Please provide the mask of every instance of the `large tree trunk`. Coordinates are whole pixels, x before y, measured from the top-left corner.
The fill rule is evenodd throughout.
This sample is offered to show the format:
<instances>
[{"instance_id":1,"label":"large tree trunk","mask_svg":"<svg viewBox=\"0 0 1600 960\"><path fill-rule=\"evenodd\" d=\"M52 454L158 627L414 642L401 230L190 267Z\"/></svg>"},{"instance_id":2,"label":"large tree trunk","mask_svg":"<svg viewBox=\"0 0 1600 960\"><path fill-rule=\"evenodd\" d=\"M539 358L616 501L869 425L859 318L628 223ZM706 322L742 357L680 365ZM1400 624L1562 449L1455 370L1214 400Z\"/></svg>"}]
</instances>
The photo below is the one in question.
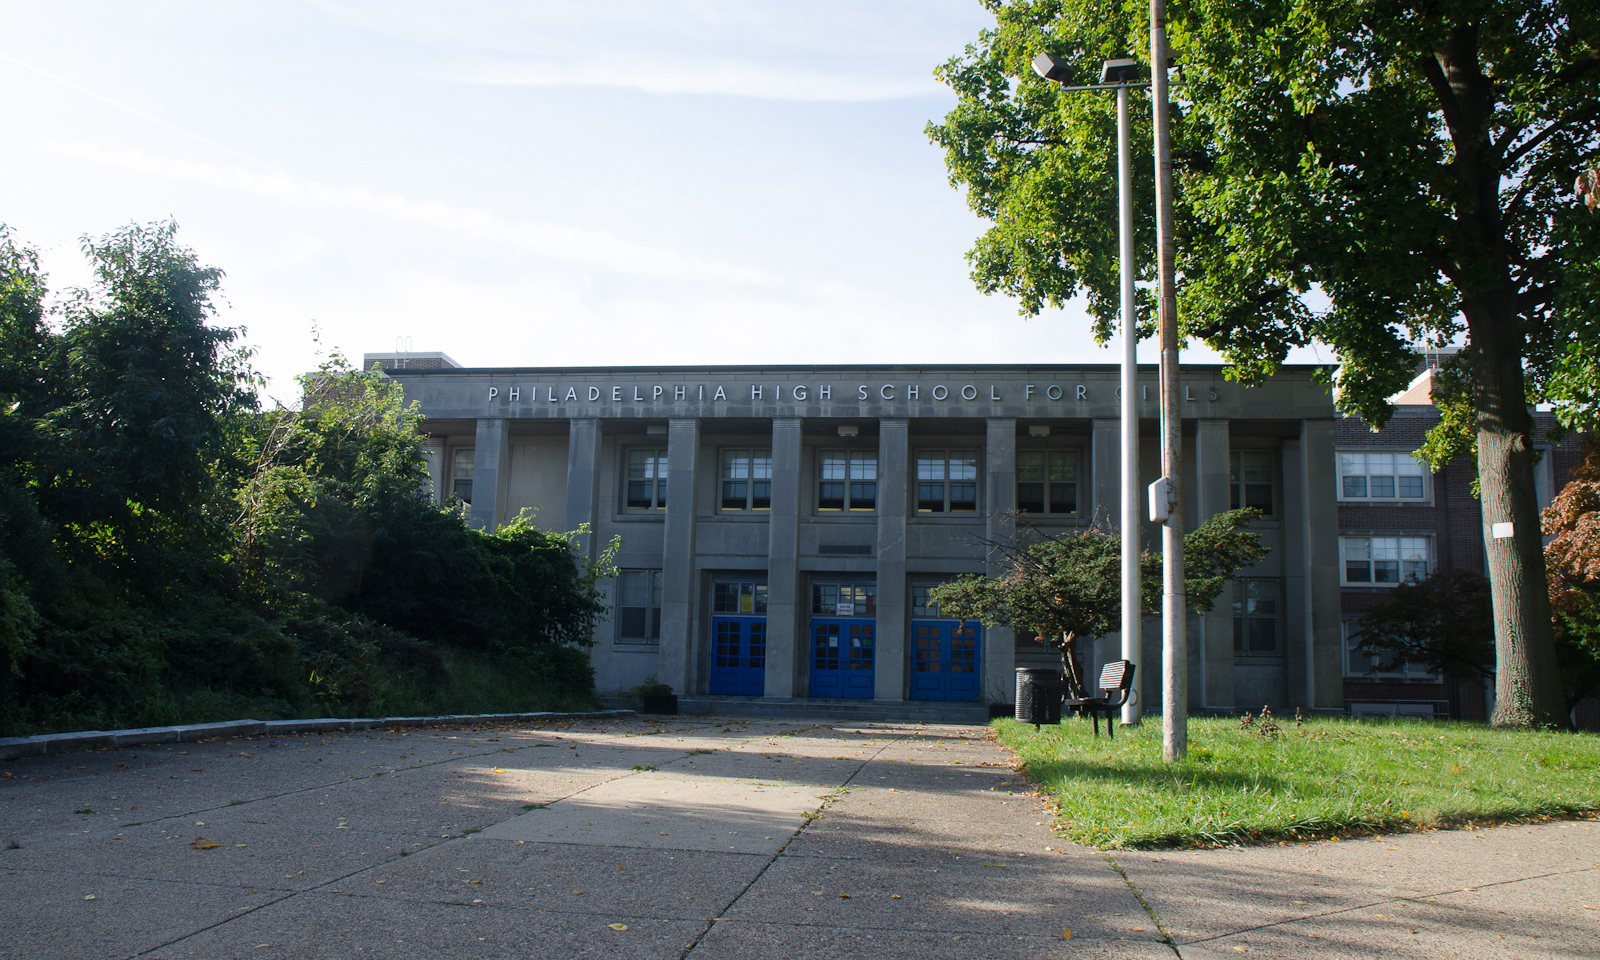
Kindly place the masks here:
<instances>
[{"instance_id":1,"label":"large tree trunk","mask_svg":"<svg viewBox=\"0 0 1600 960\"><path fill-rule=\"evenodd\" d=\"M1498 94L1480 64L1476 23L1454 25L1432 60L1419 64L1436 91L1455 152L1450 169L1463 190L1454 204L1458 233L1445 239L1446 272L1461 294L1471 347L1474 406L1478 423L1478 456L1483 528L1495 623L1497 704L1491 722L1500 727L1562 722L1562 693L1556 659L1533 471L1532 418L1528 410L1523 371L1525 340L1507 233L1501 210L1502 156L1488 129ZM1495 524L1510 524L1510 536L1494 537Z\"/></svg>"},{"instance_id":2,"label":"large tree trunk","mask_svg":"<svg viewBox=\"0 0 1600 960\"><path fill-rule=\"evenodd\" d=\"M1526 405L1522 366L1523 337L1509 297L1493 295L1470 299L1466 306L1472 345L1474 402L1478 421L1478 458L1484 541L1493 602L1496 654L1496 704L1491 723L1497 726L1526 726L1563 723L1563 697L1555 651L1533 467L1532 419ZM1510 524L1511 536L1495 536L1495 524Z\"/></svg>"}]
</instances>

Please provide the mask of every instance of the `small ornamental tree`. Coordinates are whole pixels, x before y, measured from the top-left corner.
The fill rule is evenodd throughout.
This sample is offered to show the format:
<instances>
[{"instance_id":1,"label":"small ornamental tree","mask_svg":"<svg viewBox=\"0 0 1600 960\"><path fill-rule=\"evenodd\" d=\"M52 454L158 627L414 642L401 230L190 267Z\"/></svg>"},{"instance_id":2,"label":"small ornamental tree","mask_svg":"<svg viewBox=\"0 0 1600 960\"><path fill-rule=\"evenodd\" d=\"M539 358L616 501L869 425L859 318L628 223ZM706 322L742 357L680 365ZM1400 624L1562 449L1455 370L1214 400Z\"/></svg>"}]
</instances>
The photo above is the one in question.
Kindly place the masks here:
<instances>
[{"instance_id":1,"label":"small ornamental tree","mask_svg":"<svg viewBox=\"0 0 1600 960\"><path fill-rule=\"evenodd\" d=\"M1370 609L1360 621L1360 648L1380 656L1385 663L1426 665L1430 670L1458 677L1473 677L1492 682L1495 653L1490 582L1474 569L1440 570L1424 580L1395 585L1384 602Z\"/></svg>"},{"instance_id":2,"label":"small ornamental tree","mask_svg":"<svg viewBox=\"0 0 1600 960\"><path fill-rule=\"evenodd\" d=\"M967 576L931 589L930 597L945 615L1035 634L1038 641L1059 649L1068 697L1083 698L1087 689L1077 661L1077 642L1118 630L1121 606L1120 536L1097 529L1056 537L1044 536L1029 527L1007 539L987 542L1001 570L997 577ZM1187 598L1191 611L1208 612L1225 585L1239 570L1262 559L1268 552L1257 535L1245 529L1260 511L1245 509L1216 514L1184 537ZM1147 551L1141 557L1141 577L1146 616L1160 612L1162 556Z\"/></svg>"}]
</instances>

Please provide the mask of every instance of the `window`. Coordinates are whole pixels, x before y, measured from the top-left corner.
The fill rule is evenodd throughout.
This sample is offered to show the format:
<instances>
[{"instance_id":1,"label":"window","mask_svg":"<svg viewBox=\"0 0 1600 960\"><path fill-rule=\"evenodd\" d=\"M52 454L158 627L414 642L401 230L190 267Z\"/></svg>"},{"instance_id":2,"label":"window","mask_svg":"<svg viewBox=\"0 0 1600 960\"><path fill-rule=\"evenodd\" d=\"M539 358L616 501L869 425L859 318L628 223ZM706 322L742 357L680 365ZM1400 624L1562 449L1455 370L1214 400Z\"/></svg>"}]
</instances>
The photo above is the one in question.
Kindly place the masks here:
<instances>
[{"instance_id":1,"label":"window","mask_svg":"<svg viewBox=\"0 0 1600 960\"><path fill-rule=\"evenodd\" d=\"M724 450L722 454L721 492L720 506L723 511L768 511L771 505L772 463L771 450Z\"/></svg>"},{"instance_id":2,"label":"window","mask_svg":"<svg viewBox=\"0 0 1600 960\"><path fill-rule=\"evenodd\" d=\"M1031 514L1077 515L1078 451L1023 451L1017 453L1017 509Z\"/></svg>"},{"instance_id":3,"label":"window","mask_svg":"<svg viewBox=\"0 0 1600 960\"><path fill-rule=\"evenodd\" d=\"M941 616L937 603L933 602L929 595L934 584L912 585L912 617L926 617L936 618Z\"/></svg>"},{"instance_id":4,"label":"window","mask_svg":"<svg viewBox=\"0 0 1600 960\"><path fill-rule=\"evenodd\" d=\"M470 505L472 500L472 480L475 449L471 448L458 448L454 454L452 471L451 492L464 503Z\"/></svg>"},{"instance_id":5,"label":"window","mask_svg":"<svg viewBox=\"0 0 1600 960\"><path fill-rule=\"evenodd\" d=\"M628 570L620 572L617 608L618 628L617 642L622 643L658 643L660 636L661 612L661 570Z\"/></svg>"},{"instance_id":6,"label":"window","mask_svg":"<svg viewBox=\"0 0 1600 960\"><path fill-rule=\"evenodd\" d=\"M1280 627L1280 587L1278 579L1256 578L1243 578L1234 580L1234 653L1241 656L1274 656L1281 652L1279 641Z\"/></svg>"},{"instance_id":7,"label":"window","mask_svg":"<svg viewBox=\"0 0 1600 960\"><path fill-rule=\"evenodd\" d=\"M1424 500L1426 493L1426 471L1423 463L1407 453L1340 453L1338 458L1340 479L1339 497L1344 500L1359 499L1411 500Z\"/></svg>"},{"instance_id":8,"label":"window","mask_svg":"<svg viewBox=\"0 0 1600 960\"><path fill-rule=\"evenodd\" d=\"M945 451L919 451L917 458L917 510L921 513L975 513L977 508L978 455L976 451L966 450Z\"/></svg>"},{"instance_id":9,"label":"window","mask_svg":"<svg viewBox=\"0 0 1600 960\"><path fill-rule=\"evenodd\" d=\"M869 617L875 616L876 585L872 583L813 583L813 615Z\"/></svg>"},{"instance_id":10,"label":"window","mask_svg":"<svg viewBox=\"0 0 1600 960\"><path fill-rule=\"evenodd\" d=\"M663 510L666 504L668 462L666 449L629 449L627 454L625 506L629 510Z\"/></svg>"},{"instance_id":11,"label":"window","mask_svg":"<svg viewBox=\"0 0 1600 960\"><path fill-rule=\"evenodd\" d=\"M1274 516L1273 473L1273 455L1271 451L1261 450L1253 451L1234 451L1230 455L1230 509L1249 507L1260 509L1265 516Z\"/></svg>"},{"instance_id":12,"label":"window","mask_svg":"<svg viewBox=\"0 0 1600 960\"><path fill-rule=\"evenodd\" d=\"M767 609L767 583L745 582L718 582L713 584L713 612L718 613L766 615Z\"/></svg>"},{"instance_id":13,"label":"window","mask_svg":"<svg viewBox=\"0 0 1600 960\"><path fill-rule=\"evenodd\" d=\"M1344 583L1354 585L1392 585L1399 582L1425 579L1429 575L1431 546L1431 537L1341 537L1341 548L1344 555Z\"/></svg>"},{"instance_id":14,"label":"window","mask_svg":"<svg viewBox=\"0 0 1600 960\"><path fill-rule=\"evenodd\" d=\"M1429 672L1426 666L1388 660L1381 654L1368 652L1360 649L1360 633L1357 621L1345 621L1342 625L1344 638L1345 660L1345 677L1375 680L1423 680L1436 682L1441 679L1439 674Z\"/></svg>"},{"instance_id":15,"label":"window","mask_svg":"<svg viewBox=\"0 0 1600 960\"><path fill-rule=\"evenodd\" d=\"M820 466L818 496L818 510L832 512L875 511L877 484L877 455L875 451L824 450L819 452Z\"/></svg>"}]
</instances>

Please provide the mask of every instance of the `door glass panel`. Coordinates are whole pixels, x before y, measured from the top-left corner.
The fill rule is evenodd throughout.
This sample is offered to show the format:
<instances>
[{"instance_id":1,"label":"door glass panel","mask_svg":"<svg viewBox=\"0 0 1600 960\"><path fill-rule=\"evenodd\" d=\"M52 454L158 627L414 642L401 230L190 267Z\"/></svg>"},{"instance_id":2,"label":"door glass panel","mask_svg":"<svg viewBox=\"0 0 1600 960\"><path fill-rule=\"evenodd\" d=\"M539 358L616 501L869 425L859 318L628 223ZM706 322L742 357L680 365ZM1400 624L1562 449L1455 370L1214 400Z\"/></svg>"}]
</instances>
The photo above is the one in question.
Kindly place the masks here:
<instances>
[{"instance_id":1,"label":"door glass panel","mask_svg":"<svg viewBox=\"0 0 1600 960\"><path fill-rule=\"evenodd\" d=\"M820 670L838 670L840 666L840 624L816 624L814 636L814 668Z\"/></svg>"},{"instance_id":2,"label":"door glass panel","mask_svg":"<svg viewBox=\"0 0 1600 960\"><path fill-rule=\"evenodd\" d=\"M914 629L915 670L920 673L939 673L941 668L941 628L936 625L917 625Z\"/></svg>"},{"instance_id":3,"label":"door glass panel","mask_svg":"<svg viewBox=\"0 0 1600 960\"><path fill-rule=\"evenodd\" d=\"M724 668L740 666L740 624L731 622L717 622L715 633L715 666Z\"/></svg>"},{"instance_id":4,"label":"door glass panel","mask_svg":"<svg viewBox=\"0 0 1600 960\"><path fill-rule=\"evenodd\" d=\"M874 627L869 624L849 624L848 668L853 671L869 671L873 669L874 659Z\"/></svg>"},{"instance_id":5,"label":"door glass panel","mask_svg":"<svg viewBox=\"0 0 1600 960\"><path fill-rule=\"evenodd\" d=\"M976 673L977 633L976 626L968 622L954 628L951 636L949 673Z\"/></svg>"},{"instance_id":6,"label":"door glass panel","mask_svg":"<svg viewBox=\"0 0 1600 960\"><path fill-rule=\"evenodd\" d=\"M765 665L765 639L766 623L752 622L749 626L748 667L754 669L762 669Z\"/></svg>"}]
</instances>

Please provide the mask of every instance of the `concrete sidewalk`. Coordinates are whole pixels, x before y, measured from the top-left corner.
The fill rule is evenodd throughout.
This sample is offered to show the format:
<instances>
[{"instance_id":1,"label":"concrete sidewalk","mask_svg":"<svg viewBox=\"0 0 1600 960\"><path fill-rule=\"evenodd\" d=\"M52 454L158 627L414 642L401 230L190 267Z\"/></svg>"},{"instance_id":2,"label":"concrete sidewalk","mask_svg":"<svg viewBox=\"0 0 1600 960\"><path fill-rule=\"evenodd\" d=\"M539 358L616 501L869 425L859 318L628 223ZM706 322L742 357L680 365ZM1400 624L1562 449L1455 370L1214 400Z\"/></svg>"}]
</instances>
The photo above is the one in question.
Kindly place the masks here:
<instances>
[{"instance_id":1,"label":"concrete sidewalk","mask_svg":"<svg viewBox=\"0 0 1600 960\"><path fill-rule=\"evenodd\" d=\"M1044 810L984 728L684 717L247 738L0 761L0 957L326 958L742 958L1362 956L1590 957L1600 925L1600 823L1580 822L1291 847L1106 855L1057 841Z\"/></svg>"}]
</instances>

